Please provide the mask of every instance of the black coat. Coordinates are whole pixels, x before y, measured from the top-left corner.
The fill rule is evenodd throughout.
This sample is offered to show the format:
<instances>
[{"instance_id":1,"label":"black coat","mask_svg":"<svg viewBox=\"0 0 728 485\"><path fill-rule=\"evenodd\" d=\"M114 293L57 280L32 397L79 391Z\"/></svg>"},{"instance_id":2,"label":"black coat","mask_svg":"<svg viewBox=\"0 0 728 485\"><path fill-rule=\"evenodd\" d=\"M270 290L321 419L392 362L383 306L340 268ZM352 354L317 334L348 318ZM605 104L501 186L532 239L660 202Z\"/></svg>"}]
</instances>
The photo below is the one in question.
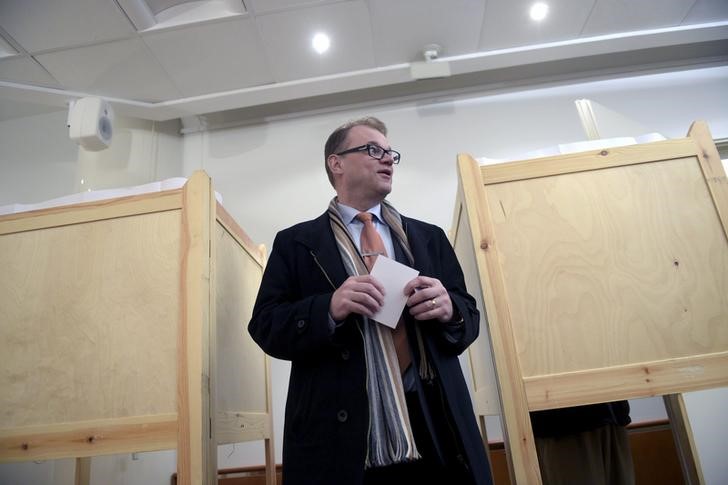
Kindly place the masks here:
<instances>
[{"instance_id":1,"label":"black coat","mask_svg":"<svg viewBox=\"0 0 728 485\"><path fill-rule=\"evenodd\" d=\"M369 420L365 381L366 371L360 316L352 315L331 335L328 312L333 291L341 285L347 277L330 224L328 214L324 214L317 219L299 224L280 232L275 239L249 325L250 334L267 354L292 362L285 416L283 451L283 477L286 484L360 484L363 478ZM452 248L443 231L435 226L404 217L403 226L408 237L414 259L414 267L423 275L438 278L449 292L454 308L464 317L464 325L457 341L445 338L444 325L439 322L407 322L408 326L420 325L431 362L439 378L450 420L450 426L458 437L467 463L477 484L489 484L491 480L482 440L477 427L469 394L457 356L475 340L479 331L479 315L473 298L466 292L463 275ZM408 332L411 346L415 350L414 330ZM445 453L459 453L448 448Z\"/></svg>"}]
</instances>

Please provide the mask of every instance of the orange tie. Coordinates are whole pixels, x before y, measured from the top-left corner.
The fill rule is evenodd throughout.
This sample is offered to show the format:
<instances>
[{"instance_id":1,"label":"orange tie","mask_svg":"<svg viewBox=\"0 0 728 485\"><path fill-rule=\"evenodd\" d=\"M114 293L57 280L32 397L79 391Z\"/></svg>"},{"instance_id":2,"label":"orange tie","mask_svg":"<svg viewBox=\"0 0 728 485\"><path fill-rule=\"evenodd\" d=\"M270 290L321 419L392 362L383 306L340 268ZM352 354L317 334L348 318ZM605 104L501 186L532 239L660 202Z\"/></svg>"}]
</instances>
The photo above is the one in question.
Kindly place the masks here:
<instances>
[{"instance_id":1,"label":"orange tie","mask_svg":"<svg viewBox=\"0 0 728 485\"><path fill-rule=\"evenodd\" d=\"M364 224L360 240L361 251L365 264L370 271L374 264L378 255L381 254L387 256L387 252L382 239L375 227L372 221L373 215L367 212L361 212L355 217ZM394 344L401 372L404 373L411 363L411 357L407 337L406 326L403 318L400 318L397 326L392 332Z\"/></svg>"}]
</instances>

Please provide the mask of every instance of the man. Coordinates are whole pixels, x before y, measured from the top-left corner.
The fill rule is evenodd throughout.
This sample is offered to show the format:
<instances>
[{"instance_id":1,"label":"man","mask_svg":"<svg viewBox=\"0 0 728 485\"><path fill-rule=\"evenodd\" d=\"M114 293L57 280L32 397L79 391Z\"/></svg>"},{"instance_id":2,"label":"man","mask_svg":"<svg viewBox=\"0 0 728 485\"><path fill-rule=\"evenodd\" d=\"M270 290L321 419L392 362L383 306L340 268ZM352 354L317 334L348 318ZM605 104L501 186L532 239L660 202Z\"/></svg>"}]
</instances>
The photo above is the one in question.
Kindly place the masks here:
<instances>
[{"instance_id":1,"label":"man","mask_svg":"<svg viewBox=\"0 0 728 485\"><path fill-rule=\"evenodd\" d=\"M634 471L628 435L625 426L630 423L629 413L630 409L627 400L608 403L603 403L534 412L530 414L536 445L543 485L569 485L577 483L587 483L591 485L631 485L635 483Z\"/></svg>"},{"instance_id":2,"label":"man","mask_svg":"<svg viewBox=\"0 0 728 485\"><path fill-rule=\"evenodd\" d=\"M337 195L322 216L279 232L274 242L249 326L251 335L267 354L292 362L285 418L283 453L283 481L288 484L368 484L407 483L491 484L490 472L458 357L478 336L479 316L474 300L466 291L462 272L444 232L438 227L399 215L384 198L391 192L394 167L400 156L388 143L386 126L376 118L365 118L344 125L333 132L325 145L325 168ZM395 331L371 319L383 303L383 286L367 272L380 253L417 269L421 273L402 289L409 299Z\"/></svg>"}]
</instances>

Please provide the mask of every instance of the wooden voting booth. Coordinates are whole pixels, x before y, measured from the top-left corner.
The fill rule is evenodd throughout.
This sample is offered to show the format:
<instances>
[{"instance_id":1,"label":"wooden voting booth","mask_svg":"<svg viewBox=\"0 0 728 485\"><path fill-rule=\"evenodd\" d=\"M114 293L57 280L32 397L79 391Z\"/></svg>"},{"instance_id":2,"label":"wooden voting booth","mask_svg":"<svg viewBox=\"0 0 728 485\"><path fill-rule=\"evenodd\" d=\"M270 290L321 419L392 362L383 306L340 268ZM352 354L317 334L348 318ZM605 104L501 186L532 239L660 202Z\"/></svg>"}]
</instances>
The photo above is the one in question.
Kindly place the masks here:
<instances>
[{"instance_id":1,"label":"wooden voting booth","mask_svg":"<svg viewBox=\"0 0 728 485\"><path fill-rule=\"evenodd\" d=\"M695 122L686 138L479 167L469 155L458 156L459 184L452 235L454 246L466 273L467 284L487 314L481 337L471 348L476 413L482 416L501 412L512 480L519 484L541 483L529 411L652 396L667 396L668 411L680 411L682 392L728 385L728 182L706 123ZM691 475L700 480L699 469ZM682 430L689 439L689 427Z\"/></svg>"},{"instance_id":2,"label":"wooden voting booth","mask_svg":"<svg viewBox=\"0 0 728 485\"><path fill-rule=\"evenodd\" d=\"M275 483L269 361L249 336L246 329L261 278L265 255L263 246L256 246L216 200L209 176L198 171L179 189L0 216L0 462L52 459L171 449L176 449L178 484L217 484L217 444L265 440L267 484Z\"/></svg>"}]
</instances>

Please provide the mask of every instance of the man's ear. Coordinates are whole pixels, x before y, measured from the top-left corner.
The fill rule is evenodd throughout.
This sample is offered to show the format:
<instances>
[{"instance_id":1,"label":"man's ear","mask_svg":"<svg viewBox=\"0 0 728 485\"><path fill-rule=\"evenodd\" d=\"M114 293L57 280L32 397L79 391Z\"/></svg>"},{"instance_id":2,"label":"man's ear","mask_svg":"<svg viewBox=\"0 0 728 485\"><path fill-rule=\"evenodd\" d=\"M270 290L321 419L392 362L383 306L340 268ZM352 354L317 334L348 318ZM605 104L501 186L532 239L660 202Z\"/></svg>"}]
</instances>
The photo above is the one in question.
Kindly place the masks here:
<instances>
[{"instance_id":1,"label":"man's ear","mask_svg":"<svg viewBox=\"0 0 728 485\"><path fill-rule=\"evenodd\" d=\"M341 174L343 171L342 158L335 154L331 154L327 159L327 163L330 170L332 174Z\"/></svg>"}]
</instances>

